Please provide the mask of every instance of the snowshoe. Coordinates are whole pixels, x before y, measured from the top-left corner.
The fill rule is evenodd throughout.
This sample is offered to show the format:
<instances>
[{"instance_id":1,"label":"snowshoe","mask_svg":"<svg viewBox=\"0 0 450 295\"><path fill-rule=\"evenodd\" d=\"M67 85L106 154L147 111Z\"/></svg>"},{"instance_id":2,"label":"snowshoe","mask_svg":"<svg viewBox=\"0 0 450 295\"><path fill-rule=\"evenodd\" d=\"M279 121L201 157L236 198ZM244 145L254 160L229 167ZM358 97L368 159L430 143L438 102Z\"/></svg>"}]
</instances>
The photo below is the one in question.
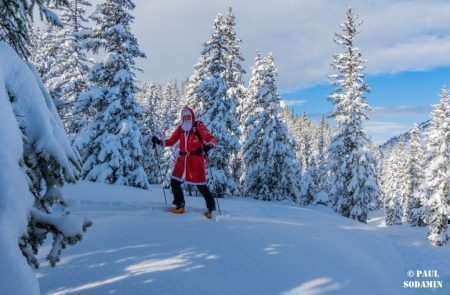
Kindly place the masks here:
<instances>
[{"instance_id":1,"label":"snowshoe","mask_svg":"<svg viewBox=\"0 0 450 295\"><path fill-rule=\"evenodd\" d=\"M212 212L210 211L206 211L204 214L205 218L210 219L212 218Z\"/></svg>"},{"instance_id":2,"label":"snowshoe","mask_svg":"<svg viewBox=\"0 0 450 295\"><path fill-rule=\"evenodd\" d=\"M169 210L170 213L177 214L181 214L185 213L185 208L183 207L179 207L181 208L176 208Z\"/></svg>"}]
</instances>

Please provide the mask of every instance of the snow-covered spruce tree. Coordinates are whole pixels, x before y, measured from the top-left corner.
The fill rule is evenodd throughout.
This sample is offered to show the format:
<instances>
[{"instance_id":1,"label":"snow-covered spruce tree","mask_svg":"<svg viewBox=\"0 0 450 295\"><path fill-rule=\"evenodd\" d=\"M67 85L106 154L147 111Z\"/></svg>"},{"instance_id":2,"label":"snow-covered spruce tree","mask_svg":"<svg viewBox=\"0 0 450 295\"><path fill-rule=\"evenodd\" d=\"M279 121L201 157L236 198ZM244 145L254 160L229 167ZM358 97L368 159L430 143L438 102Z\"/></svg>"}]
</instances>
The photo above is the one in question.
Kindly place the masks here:
<instances>
[{"instance_id":1,"label":"snow-covered spruce tree","mask_svg":"<svg viewBox=\"0 0 450 295\"><path fill-rule=\"evenodd\" d=\"M245 125L244 123L254 111L254 101L252 96L247 92L246 93L246 94L240 102L239 107L239 113L238 111L241 133L241 140L243 143L244 137L244 133ZM263 63L259 51L256 51L256 56L254 60L254 64L252 72L252 76L254 75L253 72L255 72L255 67L258 65ZM282 116L283 112L283 110L280 111L280 116ZM282 118L285 120L284 116ZM292 115L295 117L293 113Z\"/></svg>"},{"instance_id":2,"label":"snow-covered spruce tree","mask_svg":"<svg viewBox=\"0 0 450 295\"><path fill-rule=\"evenodd\" d=\"M239 119L239 105L245 95L245 89L242 76L246 73L241 64L244 60L240 51L240 44L242 41L236 37L235 26L235 14L229 6L228 13L224 18L224 42L227 49L225 75L225 79L228 85L227 94L230 100L231 109L234 110L235 118ZM230 162L232 176L235 181L238 182L242 173L241 169L242 167L241 159L239 156L239 151L237 151L231 155ZM242 136L238 133L242 129L238 127L235 131L237 136Z\"/></svg>"},{"instance_id":3,"label":"snow-covered spruce tree","mask_svg":"<svg viewBox=\"0 0 450 295\"><path fill-rule=\"evenodd\" d=\"M300 159L304 172L308 171L311 165L313 154L313 139L314 127L312 123L308 119L308 118L305 112L303 115L299 117L298 122L300 131L298 145L299 143L299 149Z\"/></svg>"},{"instance_id":4,"label":"snow-covered spruce tree","mask_svg":"<svg viewBox=\"0 0 450 295\"><path fill-rule=\"evenodd\" d=\"M287 105L282 102L281 107L280 115L282 120L288 129L289 133L294 137L296 116L293 110L293 109L288 108Z\"/></svg>"},{"instance_id":5,"label":"snow-covered spruce tree","mask_svg":"<svg viewBox=\"0 0 450 295\"><path fill-rule=\"evenodd\" d=\"M230 161L240 148L238 136L239 134L238 123L235 117L235 104L231 99L228 92L229 86L226 79L228 49L225 34L225 30L224 21L222 15L218 14L214 22L213 31L210 40L205 43L197 64L195 66L195 71L190 80L187 97L187 104L195 110L199 121L200 119L211 131L217 139L219 143L216 147L209 152L208 158L209 170L208 182L214 194L219 197L236 193L238 188L236 182L232 176Z\"/></svg>"},{"instance_id":6,"label":"snow-covered spruce tree","mask_svg":"<svg viewBox=\"0 0 450 295\"><path fill-rule=\"evenodd\" d=\"M294 119L294 126L292 130L293 131L289 131L294 138L297 144L296 152L296 156L302 165L303 167L304 157L303 148L303 144L301 143L302 139L302 134L305 128L305 126L304 121L303 123L304 117L302 116L298 116L296 115Z\"/></svg>"},{"instance_id":7,"label":"snow-covered spruce tree","mask_svg":"<svg viewBox=\"0 0 450 295\"><path fill-rule=\"evenodd\" d=\"M405 220L407 215L404 211L408 210L407 205L408 198L407 194L408 174L408 170L407 161L399 161L399 159L406 159L405 144L401 139L393 148L392 152L388 161L389 170L387 175L386 190L385 210L386 218L386 224L390 225L395 224L400 224Z\"/></svg>"},{"instance_id":8,"label":"snow-covered spruce tree","mask_svg":"<svg viewBox=\"0 0 450 295\"><path fill-rule=\"evenodd\" d=\"M303 173L301 181L301 190L300 203L303 205L308 205L314 203L315 194L318 192L317 188L317 176L316 163L313 157L313 145L314 139L313 137L315 132L313 123L308 120L306 113L304 112L299 121L299 122L303 129L300 135L300 143L299 145L302 152L301 153L300 159L303 169Z\"/></svg>"},{"instance_id":9,"label":"snow-covered spruce tree","mask_svg":"<svg viewBox=\"0 0 450 295\"><path fill-rule=\"evenodd\" d=\"M312 159L310 168L303 173L301 177L299 203L303 206L309 205L315 203L315 198L317 191L318 193L317 186L317 175L316 164L314 159Z\"/></svg>"},{"instance_id":10,"label":"snow-covered spruce tree","mask_svg":"<svg viewBox=\"0 0 450 295\"><path fill-rule=\"evenodd\" d=\"M42 13L50 20L58 22L56 15L45 7L44 1L0 1L0 58L1 62L0 73L0 111L3 122L0 128L2 147L0 151L0 159L3 168L0 172L0 228L2 228L2 238L0 242L0 260L9 267L7 272L3 272L0 278L0 294L39 294L39 288L35 275L26 263L33 267L39 266L36 254L43 242L50 234L53 244L47 257L52 266L58 262L62 249L79 241L83 233L91 223L82 217L70 215L61 190L64 182L74 182L78 179L79 165L78 157L67 142L63 127L52 101L34 67L20 59L29 57L28 47L30 40L30 22L33 5L37 5ZM61 3L65 1L46 1L45 3Z\"/></svg>"},{"instance_id":11,"label":"snow-covered spruce tree","mask_svg":"<svg viewBox=\"0 0 450 295\"><path fill-rule=\"evenodd\" d=\"M374 157L375 173L377 176L377 183L379 192L377 198L372 199L369 205L369 211L373 211L377 210L381 208L381 192L380 179L381 153L380 149L378 145L374 144L371 137L369 137L369 146L368 148Z\"/></svg>"},{"instance_id":12,"label":"snow-covered spruce tree","mask_svg":"<svg viewBox=\"0 0 450 295\"><path fill-rule=\"evenodd\" d=\"M389 146L381 150L381 163L379 166L379 185L380 189L379 200L380 205L384 208L386 205L386 200L390 193L391 182L393 175L392 164L393 146Z\"/></svg>"},{"instance_id":13,"label":"snow-covered spruce tree","mask_svg":"<svg viewBox=\"0 0 450 295\"><path fill-rule=\"evenodd\" d=\"M30 266L36 268L39 264L36 256L40 246L49 237L53 243L47 258L53 267L58 261L63 249L80 241L83 233L91 223L80 216L69 214L66 202L61 189L65 182L74 183L78 178L80 166L78 157L67 141L63 126L52 100L33 67L22 60L9 45L0 41L0 59L2 63L0 70L0 115L2 119L0 126L0 135L2 144L0 150L0 160L2 167L0 174L0 228L2 228L2 239L0 239L0 259L4 265L8 265L8 271L4 271L0 277L0 294L23 294L36 295L40 293L36 277Z\"/></svg>"},{"instance_id":14,"label":"snow-covered spruce tree","mask_svg":"<svg viewBox=\"0 0 450 295\"><path fill-rule=\"evenodd\" d=\"M357 33L358 17L354 15L353 11L350 7L346 12L347 20L341 26L344 32L340 34L336 33L335 43L342 47L343 52L335 54L332 65L336 73L330 76L335 88L329 99L335 106L332 116L336 122L336 128L329 149L329 158L328 165L330 174L331 198L334 210L343 216L366 223L370 202L378 197L378 191L375 159L368 147L369 141L362 125L368 118L366 112L370 109L364 94L370 90L364 80L364 60L359 50L354 44L354 40Z\"/></svg>"},{"instance_id":15,"label":"snow-covered spruce tree","mask_svg":"<svg viewBox=\"0 0 450 295\"><path fill-rule=\"evenodd\" d=\"M302 156L300 150L300 145L299 143L301 139L301 131L302 131L299 123L300 119L299 118L296 114L294 114L293 110L289 109L282 103L280 115L289 132L294 140L295 144L295 149L296 157L300 162L301 163ZM252 107L252 103L250 101L247 105L246 109L251 111ZM259 57L259 52L258 55Z\"/></svg>"},{"instance_id":16,"label":"snow-covered spruce tree","mask_svg":"<svg viewBox=\"0 0 450 295\"><path fill-rule=\"evenodd\" d=\"M67 0L2 0L0 3L0 41L4 41L14 48L17 53L24 59L28 58L30 54L29 48L31 36L31 22L34 11L34 7L38 8L41 19L45 18L46 21L55 25L62 26L62 23L55 13L46 6L50 5L57 8L67 5Z\"/></svg>"},{"instance_id":17,"label":"snow-covered spruce tree","mask_svg":"<svg viewBox=\"0 0 450 295\"><path fill-rule=\"evenodd\" d=\"M402 222L408 222L408 217L410 213L409 200L410 198L408 189L408 185L410 181L409 177L408 168L409 156L405 142L401 141L394 147L394 163L393 163L395 174L395 178L391 181L395 184L391 188L391 192L399 198L402 208ZM404 159L404 161L397 161L400 159Z\"/></svg>"},{"instance_id":18,"label":"snow-covered spruce tree","mask_svg":"<svg viewBox=\"0 0 450 295\"><path fill-rule=\"evenodd\" d=\"M225 72L225 79L227 82L228 88L227 92L231 104L235 104L231 107L235 112L234 114L237 119L239 118L239 105L245 96L245 87L242 78L245 72L241 64L244 60L241 53L241 48L240 44L242 41L236 37L235 27L236 25L236 18L231 7L228 7L228 13L224 19L224 24L225 28L224 39L228 52L226 59L227 60ZM234 179L237 183L242 173L242 167L241 158L238 151L231 156L230 163L233 180ZM239 133L242 128L238 128ZM241 135L237 133L236 135L240 137ZM239 124L243 123L238 120Z\"/></svg>"},{"instance_id":19,"label":"snow-covered spruce tree","mask_svg":"<svg viewBox=\"0 0 450 295\"><path fill-rule=\"evenodd\" d=\"M51 43L56 47L50 51L55 52L56 60L47 72L47 78L45 84L55 100L58 111L62 119L67 133L72 137L78 134L88 119L86 111L79 111L84 102L80 97L80 94L86 91L88 86L87 77L89 72L88 59L84 50L80 45L81 38L78 35L79 32L86 29L87 19L85 18L86 8L90 3L84 0L68 0L70 6L61 8L59 14L64 27L60 28L54 28L54 37Z\"/></svg>"},{"instance_id":20,"label":"snow-covered spruce tree","mask_svg":"<svg viewBox=\"0 0 450 295\"><path fill-rule=\"evenodd\" d=\"M180 122L180 104L182 104L181 99L180 89L178 87L176 80L172 80L165 84L162 89L162 101L160 105L159 109L161 120L161 130L168 136L172 135L169 133L176 128Z\"/></svg>"},{"instance_id":21,"label":"snow-covered spruce tree","mask_svg":"<svg viewBox=\"0 0 450 295\"><path fill-rule=\"evenodd\" d=\"M32 29L31 42L29 47L31 53L27 60L34 64L45 86L48 86L47 82L53 77L49 73L52 68L58 62L57 57L57 52L61 44L57 44L55 36L55 32L57 31L57 27L50 24L46 24L46 26L42 29L35 25ZM52 90L47 88L47 90L52 98L54 98L55 94ZM60 102L53 99L56 105L60 104Z\"/></svg>"},{"instance_id":22,"label":"snow-covered spruce tree","mask_svg":"<svg viewBox=\"0 0 450 295\"><path fill-rule=\"evenodd\" d=\"M143 167L142 137L139 126L139 121L142 115L142 109L136 101L134 94L138 91L135 79L135 58L146 56L139 48L137 40L130 30L133 17L130 12L136 7L131 0L108 0L101 4L91 18L96 24L92 30L83 34L86 38L82 44L88 49L96 53L101 49L106 55L102 61L94 64L89 75L90 89L85 96L88 100L87 104L92 112L92 121L81 132L76 141L76 146L83 151L83 167L82 172L84 179L97 182L132 186L140 188L148 188L147 176Z\"/></svg>"},{"instance_id":23,"label":"snow-covered spruce tree","mask_svg":"<svg viewBox=\"0 0 450 295\"><path fill-rule=\"evenodd\" d=\"M388 172L389 171L390 173L390 167L388 167L388 160L390 155L392 151L391 147L387 148L385 148L381 150L381 155L379 169L378 173L379 177L379 189L380 187L379 201L382 207L386 206L385 205L385 201L387 189L387 183L389 179Z\"/></svg>"},{"instance_id":24,"label":"snow-covered spruce tree","mask_svg":"<svg viewBox=\"0 0 450 295\"><path fill-rule=\"evenodd\" d=\"M143 130L147 133L161 132L161 119L162 121L160 106L163 100L162 95L162 86L155 82L145 82L141 88L139 92L137 92L135 96L143 111L142 121L143 123Z\"/></svg>"},{"instance_id":25,"label":"snow-covered spruce tree","mask_svg":"<svg viewBox=\"0 0 450 295\"><path fill-rule=\"evenodd\" d=\"M299 195L299 182L301 174L301 167L295 156L293 149L294 141L280 117L280 98L278 94L275 78L277 74L271 53L266 59L262 59L257 55L255 64L252 69L252 75L247 90L247 100L252 102L253 107L251 111L246 112L244 127L244 138L242 151L244 168L242 178L243 195L264 200L277 200L290 199L297 202Z\"/></svg>"},{"instance_id":26,"label":"snow-covered spruce tree","mask_svg":"<svg viewBox=\"0 0 450 295\"><path fill-rule=\"evenodd\" d=\"M424 170L423 166L424 164L423 151L420 139L420 130L418 124L414 124L413 128L410 132L410 149L408 161L408 168L409 180L407 184L408 208L408 221L411 226L424 226L425 224L423 220L424 208L422 197L422 185L424 182Z\"/></svg>"},{"instance_id":27,"label":"snow-covered spruce tree","mask_svg":"<svg viewBox=\"0 0 450 295\"><path fill-rule=\"evenodd\" d=\"M313 203L317 204L328 205L329 201L328 191L329 191L327 164L328 157L326 148L329 144L330 140L329 133L329 127L325 117L323 115L320 124L315 133L317 146L316 148L315 154L312 158L309 169L302 178L302 200L306 201L310 200ZM308 197L303 194L303 192L307 192L307 186L303 185L305 177L310 177L312 186L310 189L312 193L312 195Z\"/></svg>"},{"instance_id":28,"label":"snow-covered spruce tree","mask_svg":"<svg viewBox=\"0 0 450 295\"><path fill-rule=\"evenodd\" d=\"M153 135L161 137L161 130L160 126L161 124L160 109L159 107L162 102L162 86L154 82L146 82L136 94L136 98L143 111L143 114L140 126L143 142L142 146L143 150L143 157L144 169L148 177L149 183L153 184L160 183L160 167L158 167L158 162L156 158L156 152L151 142L151 138Z\"/></svg>"},{"instance_id":29,"label":"snow-covered spruce tree","mask_svg":"<svg viewBox=\"0 0 450 295\"><path fill-rule=\"evenodd\" d=\"M239 118L239 104L245 96L245 88L243 80L243 75L246 73L241 64L244 60L240 51L240 44L242 41L236 37L235 26L235 16L231 6L228 10L228 14L223 19L224 25L223 32L223 42L226 49L226 55L225 60L226 60L224 77L227 83L228 88L227 90L227 94L232 103L234 103L233 110L237 118Z\"/></svg>"},{"instance_id":30,"label":"snow-covered spruce tree","mask_svg":"<svg viewBox=\"0 0 450 295\"><path fill-rule=\"evenodd\" d=\"M149 178L149 182L153 184L162 182L165 187L169 187L173 164L175 159L173 150L176 150L177 147L168 148L163 150L159 149L157 154L151 142L152 134L162 138L166 138L171 135L176 126L180 121L180 90L177 85L177 81L170 81L163 86L153 82L145 82L141 89L135 96L142 107L143 111L143 118L141 128L144 140L143 148L144 150L144 164L145 170ZM158 155L160 159L154 159ZM160 179L162 174L163 180Z\"/></svg>"},{"instance_id":31,"label":"snow-covered spruce tree","mask_svg":"<svg viewBox=\"0 0 450 295\"><path fill-rule=\"evenodd\" d=\"M449 193L450 171L450 102L445 85L441 92L439 104L435 105L431 117L431 124L427 134L426 161L428 163L425 174L426 192L426 197L428 202L427 207L428 207L425 220L429 226L428 238L433 245L440 246L447 244L448 239L447 226L447 212L449 205L450 191Z\"/></svg>"},{"instance_id":32,"label":"snow-covered spruce tree","mask_svg":"<svg viewBox=\"0 0 450 295\"><path fill-rule=\"evenodd\" d=\"M328 205L328 181L326 165L327 163L327 152L326 148L329 144L330 140L329 132L329 127L324 115L318 126L308 119L306 115L297 116L290 110L284 107L281 113L283 120L287 127L290 134L294 137L296 144L295 149L298 160L308 166L306 169L302 164L304 172L301 179L301 196L299 202L302 205L306 205L319 203L324 205ZM301 142L304 144L297 144Z\"/></svg>"},{"instance_id":33,"label":"snow-covered spruce tree","mask_svg":"<svg viewBox=\"0 0 450 295\"><path fill-rule=\"evenodd\" d=\"M315 160L317 172L317 179L318 191L324 193L329 191L328 186L329 184L327 180L328 179L326 167L328 159L328 152L327 148L330 143L330 128L326 119L325 116L322 116L319 126L317 134L317 155Z\"/></svg>"},{"instance_id":34,"label":"snow-covered spruce tree","mask_svg":"<svg viewBox=\"0 0 450 295\"><path fill-rule=\"evenodd\" d=\"M160 109L162 126L160 127L165 138L169 137L181 122L180 117L181 93L181 91L178 87L177 82L174 80L168 82L163 88L162 101ZM163 177L163 187L170 187L170 182L171 176L176 160L176 158L179 152L178 145L175 145L170 148L166 148L161 156L162 157L161 164L161 169Z\"/></svg>"}]
</instances>

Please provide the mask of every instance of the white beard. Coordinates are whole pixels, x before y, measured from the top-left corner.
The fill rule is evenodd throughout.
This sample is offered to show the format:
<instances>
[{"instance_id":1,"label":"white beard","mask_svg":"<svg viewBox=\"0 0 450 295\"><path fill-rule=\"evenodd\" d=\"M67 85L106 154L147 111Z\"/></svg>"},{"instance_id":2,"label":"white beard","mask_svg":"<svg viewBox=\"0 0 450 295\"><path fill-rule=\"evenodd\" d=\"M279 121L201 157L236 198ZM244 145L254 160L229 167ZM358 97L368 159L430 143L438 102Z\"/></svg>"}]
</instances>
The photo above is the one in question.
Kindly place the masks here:
<instances>
[{"instance_id":1,"label":"white beard","mask_svg":"<svg viewBox=\"0 0 450 295\"><path fill-rule=\"evenodd\" d=\"M181 126L184 131L190 131L192 128L192 120L188 121L184 121L182 122L182 126Z\"/></svg>"}]
</instances>

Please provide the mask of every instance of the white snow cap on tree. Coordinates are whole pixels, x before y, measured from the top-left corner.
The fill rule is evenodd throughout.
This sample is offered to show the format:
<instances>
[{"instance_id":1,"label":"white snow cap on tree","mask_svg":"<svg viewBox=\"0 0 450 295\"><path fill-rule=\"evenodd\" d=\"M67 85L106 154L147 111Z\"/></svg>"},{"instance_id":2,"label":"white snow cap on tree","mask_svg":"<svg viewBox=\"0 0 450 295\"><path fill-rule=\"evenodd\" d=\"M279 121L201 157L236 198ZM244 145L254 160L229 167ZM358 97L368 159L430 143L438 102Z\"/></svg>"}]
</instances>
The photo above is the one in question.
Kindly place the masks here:
<instances>
[{"instance_id":1,"label":"white snow cap on tree","mask_svg":"<svg viewBox=\"0 0 450 295\"><path fill-rule=\"evenodd\" d=\"M271 53L267 58L261 59L258 52L252 71L252 76L249 83L246 100L249 108L243 109L242 118L245 118L243 134L242 161L244 165L241 180L244 195L265 200L280 200L289 199L297 202L300 188L299 184L301 173L301 167L295 156L293 149L294 141L281 119L280 98L277 91L275 78L277 74Z\"/></svg>"},{"instance_id":2,"label":"white snow cap on tree","mask_svg":"<svg viewBox=\"0 0 450 295\"><path fill-rule=\"evenodd\" d=\"M130 12L136 7L131 0L106 0L91 17L97 25L90 31L83 33L86 38L82 45L96 53L100 50L104 50L106 54L103 60L92 67L90 75L91 88L86 94L89 108L92 112L92 122L83 129L75 144L83 154L83 176L85 180L145 188L149 188L148 177L143 167L143 151L142 146L143 140L139 124L142 114L142 110L135 97L138 90L135 79L136 64L135 59L146 55L139 49L137 38L131 33L131 25L134 19Z\"/></svg>"},{"instance_id":3,"label":"white snow cap on tree","mask_svg":"<svg viewBox=\"0 0 450 295\"><path fill-rule=\"evenodd\" d=\"M9 45L0 42L0 59L2 63L0 70L0 115L3 121L0 125L0 161L2 169L0 171L0 227L2 231L2 239L0 239L0 260L3 264L8 266L8 271L4 271L0 277L0 294L39 294L39 287L34 273L28 264L18 244L20 238L27 235L28 217L33 210L34 197L30 190L30 180L36 172L28 168L24 162L24 146L41 159L56 164L53 168L56 175L59 171L66 182L73 182L77 180L79 169L78 158L68 143L64 130L53 103L33 68L22 60Z\"/></svg>"},{"instance_id":4,"label":"white snow cap on tree","mask_svg":"<svg viewBox=\"0 0 450 295\"><path fill-rule=\"evenodd\" d=\"M364 79L364 60L359 50L354 44L354 39L357 33L357 27L361 24L350 7L346 13L346 22L341 25L343 32L335 34L335 43L342 47L343 52L334 55L332 66L336 73L330 76L335 88L329 99L335 105L335 109L331 116L336 120L336 129L329 148L329 157L328 164L330 175L330 187L331 201L335 211L346 217L366 222L370 203L378 198L378 188L375 158L369 148L369 140L362 126L364 121L368 120L367 113L370 109L364 93L369 92L369 88Z\"/></svg>"},{"instance_id":5,"label":"white snow cap on tree","mask_svg":"<svg viewBox=\"0 0 450 295\"><path fill-rule=\"evenodd\" d=\"M414 124L413 128L410 132L410 155L408 159L408 172L409 176L408 185L408 222L413 226L424 226L425 224L423 220L424 208L423 191L422 186L424 183L424 163L423 150L420 139L420 130L418 124Z\"/></svg>"},{"instance_id":6,"label":"white snow cap on tree","mask_svg":"<svg viewBox=\"0 0 450 295\"><path fill-rule=\"evenodd\" d=\"M232 155L236 154L240 147L239 140L239 125L235 116L235 101L229 90L231 86L226 78L228 61L229 41L223 16L219 13L214 22L211 38L203 45L203 50L195 67L195 71L190 80L187 97L185 104L191 106L196 113L199 120L203 122L219 141L219 145L209 152L208 161L209 165L208 174L208 182L211 188L212 192L218 196L230 195L235 194L238 188L236 181L232 176L231 165Z\"/></svg>"},{"instance_id":7,"label":"white snow cap on tree","mask_svg":"<svg viewBox=\"0 0 450 295\"><path fill-rule=\"evenodd\" d=\"M449 239L447 231L448 226L447 217L449 205L450 193L449 187L450 183L450 102L447 89L444 85L441 92L439 104L435 105L431 117L431 125L427 137L428 142L427 147L426 157L428 165L426 171L426 190L427 206L426 221L429 225L429 229L428 238L433 245L440 246L446 245Z\"/></svg>"},{"instance_id":8,"label":"white snow cap on tree","mask_svg":"<svg viewBox=\"0 0 450 295\"><path fill-rule=\"evenodd\" d=\"M85 51L81 45L80 31L86 29L87 23L87 19L85 19L85 6L90 6L90 3L84 0L68 0L69 6L62 8L57 11L60 17L64 27L49 26L44 36L40 38L37 36L38 41L32 49L32 60L37 66L41 68L40 74L48 91L54 100L67 132L72 137L79 133L80 129L90 120L86 116L86 112L81 111L79 105L83 102L79 95L87 90L87 78L89 70L89 63ZM44 64L48 64L45 68L40 66ZM40 29L36 31L35 36L39 33Z\"/></svg>"}]
</instances>

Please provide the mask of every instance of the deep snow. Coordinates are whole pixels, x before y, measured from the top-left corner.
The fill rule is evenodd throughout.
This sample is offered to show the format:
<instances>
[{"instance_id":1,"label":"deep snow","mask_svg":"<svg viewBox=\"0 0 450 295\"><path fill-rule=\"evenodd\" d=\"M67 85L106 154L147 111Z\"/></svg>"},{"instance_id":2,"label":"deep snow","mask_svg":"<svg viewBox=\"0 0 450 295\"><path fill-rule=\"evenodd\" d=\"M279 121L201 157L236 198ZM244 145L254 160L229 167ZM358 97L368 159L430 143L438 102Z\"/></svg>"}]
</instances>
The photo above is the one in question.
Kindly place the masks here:
<instances>
[{"instance_id":1,"label":"deep snow","mask_svg":"<svg viewBox=\"0 0 450 295\"><path fill-rule=\"evenodd\" d=\"M286 203L266 202L249 199L237 198L220 200L221 216L217 212L214 220L206 220L202 215L205 201L200 197L187 197L187 214L175 215L165 212L167 208L161 189L155 185L150 192L133 188L84 182L74 185L69 185L65 188L73 213L88 216L94 223L81 243L65 251L61 261L56 268L50 268L42 256L41 267L37 272L42 294L344 294L450 294L450 255L448 247L438 248L430 247L426 239L426 229L416 229L405 226L385 227L380 212L366 225L343 218L323 207L300 208ZM433 290L403 289L403 281L408 281L407 270L437 270L445 288ZM167 191L169 205L171 201L171 193Z\"/></svg>"}]
</instances>

